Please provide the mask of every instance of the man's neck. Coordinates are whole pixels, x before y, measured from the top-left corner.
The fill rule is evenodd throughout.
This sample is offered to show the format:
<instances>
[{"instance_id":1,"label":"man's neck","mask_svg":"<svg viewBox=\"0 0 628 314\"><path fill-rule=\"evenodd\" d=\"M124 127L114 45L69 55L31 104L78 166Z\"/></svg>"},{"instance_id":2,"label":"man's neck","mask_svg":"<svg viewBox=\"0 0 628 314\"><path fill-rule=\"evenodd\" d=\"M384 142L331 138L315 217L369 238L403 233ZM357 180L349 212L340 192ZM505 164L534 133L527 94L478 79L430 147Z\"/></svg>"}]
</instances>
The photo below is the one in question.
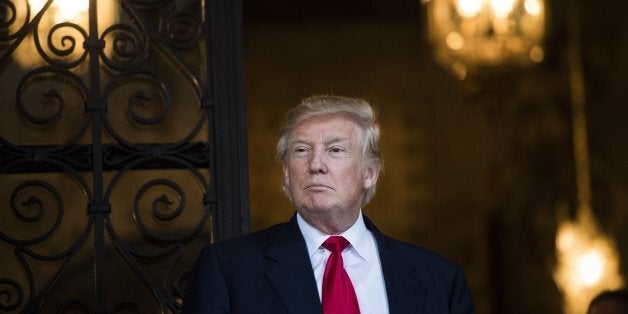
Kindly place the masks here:
<instances>
[{"instance_id":1,"label":"man's neck","mask_svg":"<svg viewBox=\"0 0 628 314\"><path fill-rule=\"evenodd\" d=\"M341 234L355 224L359 216L360 210L351 216L335 217L328 215L310 216L312 215L304 215L300 213L301 217L309 224L318 230L326 234L333 235Z\"/></svg>"}]
</instances>

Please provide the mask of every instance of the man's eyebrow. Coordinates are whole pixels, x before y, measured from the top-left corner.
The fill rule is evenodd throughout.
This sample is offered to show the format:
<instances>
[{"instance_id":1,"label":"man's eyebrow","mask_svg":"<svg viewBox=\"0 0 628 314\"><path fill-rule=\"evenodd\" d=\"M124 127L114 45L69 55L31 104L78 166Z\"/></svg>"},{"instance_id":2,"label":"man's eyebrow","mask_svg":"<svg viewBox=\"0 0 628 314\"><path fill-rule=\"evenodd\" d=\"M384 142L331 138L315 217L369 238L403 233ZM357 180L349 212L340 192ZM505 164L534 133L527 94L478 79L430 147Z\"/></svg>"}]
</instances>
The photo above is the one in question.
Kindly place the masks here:
<instances>
[{"instance_id":1,"label":"man's eyebrow","mask_svg":"<svg viewBox=\"0 0 628 314\"><path fill-rule=\"evenodd\" d=\"M348 137L343 137L339 136L337 137L333 137L325 140L324 144L327 145L333 144L345 141L349 139Z\"/></svg>"},{"instance_id":2,"label":"man's eyebrow","mask_svg":"<svg viewBox=\"0 0 628 314\"><path fill-rule=\"evenodd\" d=\"M336 137L332 137L324 140L324 145L330 145L349 140L349 138L347 137L338 136ZM291 146L297 144L301 144L312 145L312 141L301 138L293 138L288 142L288 146Z\"/></svg>"},{"instance_id":3,"label":"man's eyebrow","mask_svg":"<svg viewBox=\"0 0 628 314\"><path fill-rule=\"evenodd\" d=\"M288 142L288 146L291 146L297 144L302 144L311 145L311 142L304 139L298 138L293 138Z\"/></svg>"}]
</instances>

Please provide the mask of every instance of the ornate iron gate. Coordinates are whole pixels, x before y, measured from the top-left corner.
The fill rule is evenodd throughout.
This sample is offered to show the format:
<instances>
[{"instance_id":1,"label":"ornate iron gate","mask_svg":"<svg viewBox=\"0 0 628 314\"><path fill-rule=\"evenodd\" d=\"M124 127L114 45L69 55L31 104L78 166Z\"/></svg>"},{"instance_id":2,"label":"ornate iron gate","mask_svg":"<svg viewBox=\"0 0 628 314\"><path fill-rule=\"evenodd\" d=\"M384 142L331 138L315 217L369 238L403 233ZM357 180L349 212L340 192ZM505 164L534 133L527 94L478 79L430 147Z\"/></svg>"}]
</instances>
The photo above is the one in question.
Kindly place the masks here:
<instances>
[{"instance_id":1,"label":"ornate iron gate","mask_svg":"<svg viewBox=\"0 0 628 314\"><path fill-rule=\"evenodd\" d=\"M200 247L208 242L241 234L248 230L246 135L243 101L240 0L84 0L0 0L0 313L178 313L185 282Z\"/></svg>"}]
</instances>

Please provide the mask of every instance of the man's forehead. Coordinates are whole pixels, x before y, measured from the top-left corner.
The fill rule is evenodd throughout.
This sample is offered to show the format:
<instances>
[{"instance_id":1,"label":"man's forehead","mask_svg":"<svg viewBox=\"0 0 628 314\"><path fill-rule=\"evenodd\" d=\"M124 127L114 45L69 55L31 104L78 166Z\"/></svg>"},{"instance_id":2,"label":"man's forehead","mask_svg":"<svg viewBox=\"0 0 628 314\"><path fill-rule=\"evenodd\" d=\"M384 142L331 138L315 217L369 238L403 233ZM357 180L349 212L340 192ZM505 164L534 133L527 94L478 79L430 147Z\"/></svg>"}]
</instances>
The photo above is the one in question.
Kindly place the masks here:
<instances>
[{"instance_id":1,"label":"man's forehead","mask_svg":"<svg viewBox=\"0 0 628 314\"><path fill-rule=\"evenodd\" d=\"M327 136L323 135L315 136L302 136L296 135L289 140L290 144L301 143L306 143L321 142L325 144L341 143L346 142L351 142L352 138L348 136L339 135L335 136L331 134Z\"/></svg>"},{"instance_id":2,"label":"man's forehead","mask_svg":"<svg viewBox=\"0 0 628 314\"><path fill-rule=\"evenodd\" d=\"M293 133L313 129L319 131L323 130L328 132L335 131L339 133L353 132L355 129L360 130L362 129L355 119L347 114L341 113L334 114L328 114L311 117L303 120L298 123L293 130Z\"/></svg>"}]
</instances>

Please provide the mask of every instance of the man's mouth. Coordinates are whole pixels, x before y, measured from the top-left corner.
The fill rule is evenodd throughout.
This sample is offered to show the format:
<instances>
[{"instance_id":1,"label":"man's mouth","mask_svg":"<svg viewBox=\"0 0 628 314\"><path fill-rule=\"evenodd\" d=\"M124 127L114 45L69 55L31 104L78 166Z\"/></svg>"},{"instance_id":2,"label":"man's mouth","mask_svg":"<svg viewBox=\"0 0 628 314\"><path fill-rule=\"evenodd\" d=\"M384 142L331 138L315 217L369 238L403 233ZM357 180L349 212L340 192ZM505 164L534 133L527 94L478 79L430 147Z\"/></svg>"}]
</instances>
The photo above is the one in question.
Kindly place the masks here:
<instances>
[{"instance_id":1,"label":"man's mouth","mask_svg":"<svg viewBox=\"0 0 628 314\"><path fill-rule=\"evenodd\" d=\"M322 189L333 189L329 186L324 184L314 183L316 184L310 184L306 185L306 189L311 189L315 190Z\"/></svg>"}]
</instances>

